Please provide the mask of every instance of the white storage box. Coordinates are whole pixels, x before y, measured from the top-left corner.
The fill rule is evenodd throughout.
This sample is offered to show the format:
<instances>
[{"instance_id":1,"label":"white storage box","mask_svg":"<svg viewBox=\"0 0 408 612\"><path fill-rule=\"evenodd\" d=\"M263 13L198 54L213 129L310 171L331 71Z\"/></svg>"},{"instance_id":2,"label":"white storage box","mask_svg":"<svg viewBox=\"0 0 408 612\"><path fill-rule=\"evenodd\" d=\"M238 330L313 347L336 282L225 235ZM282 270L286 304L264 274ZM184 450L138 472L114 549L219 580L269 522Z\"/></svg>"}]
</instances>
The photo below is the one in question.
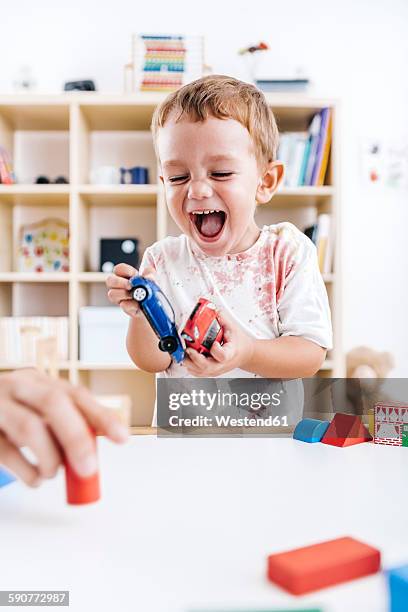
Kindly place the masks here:
<instances>
[{"instance_id":1,"label":"white storage box","mask_svg":"<svg viewBox=\"0 0 408 612\"><path fill-rule=\"evenodd\" d=\"M80 360L86 362L102 364L103 363L109 364L114 363L122 364L132 363L126 349L126 340L129 318L119 307L84 307L79 309L80 343Z\"/></svg>"}]
</instances>

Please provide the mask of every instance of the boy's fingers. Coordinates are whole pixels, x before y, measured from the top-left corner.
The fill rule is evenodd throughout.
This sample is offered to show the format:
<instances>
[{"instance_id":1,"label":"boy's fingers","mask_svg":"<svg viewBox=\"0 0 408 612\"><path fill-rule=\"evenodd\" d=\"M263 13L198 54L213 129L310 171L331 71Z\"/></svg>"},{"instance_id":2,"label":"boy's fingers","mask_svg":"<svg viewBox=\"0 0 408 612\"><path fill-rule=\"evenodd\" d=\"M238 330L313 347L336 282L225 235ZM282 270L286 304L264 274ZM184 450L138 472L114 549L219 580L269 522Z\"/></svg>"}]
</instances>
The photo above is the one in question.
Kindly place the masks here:
<instances>
[{"instance_id":1,"label":"boy's fingers","mask_svg":"<svg viewBox=\"0 0 408 612\"><path fill-rule=\"evenodd\" d=\"M121 289L128 290L129 286L129 282L128 279L117 275L109 275L106 280L106 287L109 289Z\"/></svg>"},{"instance_id":2,"label":"boy's fingers","mask_svg":"<svg viewBox=\"0 0 408 612\"><path fill-rule=\"evenodd\" d=\"M61 454L47 428L43 419L37 414L15 402L9 401L3 401L1 408L0 427L7 437L17 448L24 447L28 447L34 455L37 461L37 467L39 474L42 478L51 478L55 475L62 460Z\"/></svg>"},{"instance_id":3,"label":"boy's fingers","mask_svg":"<svg viewBox=\"0 0 408 612\"><path fill-rule=\"evenodd\" d=\"M89 428L82 414L75 405L73 400L56 380L52 387L41 380L33 380L28 388L24 385L15 390L14 396L16 400L25 404L43 416L53 433L74 470L78 475L86 477L91 475L97 471L97 463L93 437L89 432Z\"/></svg>"},{"instance_id":4,"label":"boy's fingers","mask_svg":"<svg viewBox=\"0 0 408 612\"><path fill-rule=\"evenodd\" d=\"M146 267L143 269L143 273L141 274L143 277L150 278L154 280L155 274L156 276L156 272L155 268L151 267Z\"/></svg>"},{"instance_id":5,"label":"boy's fingers","mask_svg":"<svg viewBox=\"0 0 408 612\"><path fill-rule=\"evenodd\" d=\"M219 343L220 342L214 342L210 350L210 352L212 356L216 361L220 362L224 362L227 358L226 351Z\"/></svg>"},{"instance_id":6,"label":"boy's fingers","mask_svg":"<svg viewBox=\"0 0 408 612\"><path fill-rule=\"evenodd\" d=\"M203 371L194 367L195 366L191 364L187 364L186 367L189 373L194 376L197 377L201 377L204 375ZM207 373L205 373L205 376L207 376Z\"/></svg>"},{"instance_id":7,"label":"boy's fingers","mask_svg":"<svg viewBox=\"0 0 408 612\"><path fill-rule=\"evenodd\" d=\"M38 469L27 460L23 455L5 436L0 433L0 464L11 471L11 473L28 485L32 487L36 487L40 485L42 481Z\"/></svg>"},{"instance_id":8,"label":"boy's fingers","mask_svg":"<svg viewBox=\"0 0 408 612\"><path fill-rule=\"evenodd\" d=\"M135 300L121 300L120 305L121 309L128 315L132 317L136 317L140 315L141 311L141 310Z\"/></svg>"},{"instance_id":9,"label":"boy's fingers","mask_svg":"<svg viewBox=\"0 0 408 612\"><path fill-rule=\"evenodd\" d=\"M119 289L110 289L107 294L109 301L110 301L115 304L119 304L121 301L126 300L132 300L132 297L127 290Z\"/></svg>"},{"instance_id":10,"label":"boy's fingers","mask_svg":"<svg viewBox=\"0 0 408 612\"><path fill-rule=\"evenodd\" d=\"M200 354L194 349L189 348L185 351L193 364L200 368L202 368L206 366L207 362L207 358Z\"/></svg>"},{"instance_id":11,"label":"boy's fingers","mask_svg":"<svg viewBox=\"0 0 408 612\"><path fill-rule=\"evenodd\" d=\"M224 329L226 332L230 329L234 328L235 324L236 324L234 320L232 318L224 309L219 309L221 310L217 310L217 318L220 324Z\"/></svg>"},{"instance_id":12,"label":"boy's fingers","mask_svg":"<svg viewBox=\"0 0 408 612\"><path fill-rule=\"evenodd\" d=\"M113 270L114 274L123 277L127 279L132 277L138 274L138 270L128 264L122 263L120 263L115 266Z\"/></svg>"}]
</instances>

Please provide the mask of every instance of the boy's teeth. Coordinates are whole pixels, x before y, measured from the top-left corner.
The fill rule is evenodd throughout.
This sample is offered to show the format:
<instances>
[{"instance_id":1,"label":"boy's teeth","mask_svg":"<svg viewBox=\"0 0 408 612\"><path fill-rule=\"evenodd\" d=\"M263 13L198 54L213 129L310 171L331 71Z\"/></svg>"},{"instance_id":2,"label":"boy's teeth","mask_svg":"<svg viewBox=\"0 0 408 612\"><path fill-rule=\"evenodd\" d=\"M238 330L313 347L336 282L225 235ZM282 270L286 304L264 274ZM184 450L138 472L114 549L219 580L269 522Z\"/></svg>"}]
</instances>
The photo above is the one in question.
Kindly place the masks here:
<instances>
[{"instance_id":1,"label":"boy's teeth","mask_svg":"<svg viewBox=\"0 0 408 612\"><path fill-rule=\"evenodd\" d=\"M218 212L220 211L214 210L205 210L201 211L193 211L192 214L209 214L211 213Z\"/></svg>"}]
</instances>

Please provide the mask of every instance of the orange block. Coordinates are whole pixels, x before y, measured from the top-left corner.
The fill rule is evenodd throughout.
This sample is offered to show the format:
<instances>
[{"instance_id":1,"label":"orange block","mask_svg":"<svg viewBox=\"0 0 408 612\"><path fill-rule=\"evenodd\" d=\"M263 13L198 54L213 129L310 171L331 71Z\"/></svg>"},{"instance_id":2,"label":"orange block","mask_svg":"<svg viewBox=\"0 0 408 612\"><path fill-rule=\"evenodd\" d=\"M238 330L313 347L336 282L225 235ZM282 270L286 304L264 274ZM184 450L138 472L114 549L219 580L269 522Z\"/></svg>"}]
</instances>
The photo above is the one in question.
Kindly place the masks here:
<instances>
[{"instance_id":1,"label":"orange block","mask_svg":"<svg viewBox=\"0 0 408 612\"><path fill-rule=\"evenodd\" d=\"M381 556L380 551L351 537L344 537L282 553L270 555L268 559L268 579L295 595L300 595L375 573L380 569Z\"/></svg>"},{"instance_id":2,"label":"orange block","mask_svg":"<svg viewBox=\"0 0 408 612\"><path fill-rule=\"evenodd\" d=\"M65 468L67 503L71 505L82 505L97 502L100 498L100 492L99 471L87 478L81 477L74 471L66 459L64 460ZM90 431L90 432L94 439L96 448L96 436L94 431Z\"/></svg>"},{"instance_id":3,"label":"orange block","mask_svg":"<svg viewBox=\"0 0 408 612\"><path fill-rule=\"evenodd\" d=\"M362 422L359 416L341 413L336 413L322 439L321 442L327 444L342 447L350 446L352 445L371 441L372 437Z\"/></svg>"}]
</instances>

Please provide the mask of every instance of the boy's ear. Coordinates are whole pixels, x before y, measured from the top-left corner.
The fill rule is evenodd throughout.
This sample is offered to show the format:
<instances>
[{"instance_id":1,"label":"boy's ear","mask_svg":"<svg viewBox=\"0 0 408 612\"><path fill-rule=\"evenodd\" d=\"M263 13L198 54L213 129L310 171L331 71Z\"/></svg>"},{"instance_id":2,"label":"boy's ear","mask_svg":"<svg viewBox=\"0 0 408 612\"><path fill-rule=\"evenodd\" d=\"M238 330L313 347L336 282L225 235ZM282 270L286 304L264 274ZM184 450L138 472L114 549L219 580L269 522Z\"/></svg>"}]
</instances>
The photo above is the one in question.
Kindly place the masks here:
<instances>
[{"instance_id":1,"label":"boy's ear","mask_svg":"<svg viewBox=\"0 0 408 612\"><path fill-rule=\"evenodd\" d=\"M256 201L261 204L265 204L270 201L283 179L284 173L284 166L282 162L278 161L274 161L268 163L259 181L259 184L256 193Z\"/></svg>"}]
</instances>

